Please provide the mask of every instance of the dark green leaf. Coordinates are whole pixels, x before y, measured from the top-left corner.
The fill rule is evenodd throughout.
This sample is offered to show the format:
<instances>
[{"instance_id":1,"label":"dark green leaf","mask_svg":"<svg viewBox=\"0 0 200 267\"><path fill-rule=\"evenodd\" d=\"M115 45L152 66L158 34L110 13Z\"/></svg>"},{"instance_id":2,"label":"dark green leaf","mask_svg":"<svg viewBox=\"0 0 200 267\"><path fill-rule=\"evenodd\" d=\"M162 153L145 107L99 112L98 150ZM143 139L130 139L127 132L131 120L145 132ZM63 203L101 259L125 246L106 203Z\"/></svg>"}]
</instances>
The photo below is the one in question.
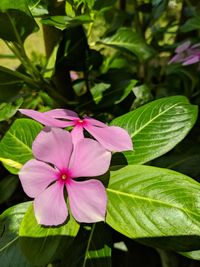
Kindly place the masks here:
<instances>
[{"instance_id":1,"label":"dark green leaf","mask_svg":"<svg viewBox=\"0 0 200 267\"><path fill-rule=\"evenodd\" d=\"M200 29L200 16L195 16L197 17L194 17L190 19L189 19L181 26L180 30L183 32L189 32L191 31Z\"/></svg>"},{"instance_id":2,"label":"dark green leaf","mask_svg":"<svg viewBox=\"0 0 200 267\"><path fill-rule=\"evenodd\" d=\"M175 96L171 97L168 97L153 101L135 110L113 120L111 124L114 125L119 126L127 130L132 138L134 146L134 152L125 152L124 154L128 162L132 164L144 163L156 158L164 154L170 150L185 137L196 121L198 109L197 106L191 105L185 97L181 96Z\"/></svg>"},{"instance_id":3,"label":"dark green leaf","mask_svg":"<svg viewBox=\"0 0 200 267\"><path fill-rule=\"evenodd\" d=\"M30 202L25 202L12 207L7 210L2 214L0 216L0 237L1 235L0 242L0 259L1 267L31 267L29 263L27 261L20 249L18 232L21 221L27 209L30 204Z\"/></svg>"},{"instance_id":4,"label":"dark green leaf","mask_svg":"<svg viewBox=\"0 0 200 267\"><path fill-rule=\"evenodd\" d=\"M27 5L26 0L20 0L16 1L8 0L1 0L0 9L0 24L4 26L0 28L0 38L1 38L8 41L16 42L20 44L25 40L27 36L38 29L38 27L31 14L29 10Z\"/></svg>"},{"instance_id":5,"label":"dark green leaf","mask_svg":"<svg viewBox=\"0 0 200 267\"><path fill-rule=\"evenodd\" d=\"M13 175L9 175L7 176L0 181L0 204L6 201L11 197L15 190L18 184L18 177L17 177Z\"/></svg>"},{"instance_id":6,"label":"dark green leaf","mask_svg":"<svg viewBox=\"0 0 200 267\"><path fill-rule=\"evenodd\" d=\"M172 249L180 251L199 249L200 233L200 215L199 211L200 199L199 191L200 187L199 183L184 175L170 170L141 165L132 165L111 172L110 181L107 190L108 196L107 223L116 230L126 236L137 240L151 246Z\"/></svg>"}]
</instances>

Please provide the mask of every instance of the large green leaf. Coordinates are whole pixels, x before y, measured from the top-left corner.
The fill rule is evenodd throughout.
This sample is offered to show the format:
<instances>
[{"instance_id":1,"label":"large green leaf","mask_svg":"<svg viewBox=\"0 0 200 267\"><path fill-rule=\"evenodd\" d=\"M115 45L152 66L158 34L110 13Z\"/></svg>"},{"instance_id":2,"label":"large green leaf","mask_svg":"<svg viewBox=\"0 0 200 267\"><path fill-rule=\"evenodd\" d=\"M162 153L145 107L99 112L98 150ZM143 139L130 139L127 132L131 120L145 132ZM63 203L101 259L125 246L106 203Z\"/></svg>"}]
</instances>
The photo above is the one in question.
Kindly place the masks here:
<instances>
[{"instance_id":1,"label":"large green leaf","mask_svg":"<svg viewBox=\"0 0 200 267\"><path fill-rule=\"evenodd\" d=\"M20 244L22 248L24 253L33 265L39 266L43 266L49 263L54 258L57 250L61 245L63 242L65 246L65 253L72 242L74 238L78 233L79 225L71 216L69 220L66 224L56 227L45 227L38 224L36 220L34 214L33 207L32 204L26 213L22 221L19 232L20 240Z\"/></svg>"},{"instance_id":2,"label":"large green leaf","mask_svg":"<svg viewBox=\"0 0 200 267\"><path fill-rule=\"evenodd\" d=\"M1 235L0 242L0 266L3 267L30 267L30 264L29 264L21 251L19 243L19 237L18 233L20 224L23 217L27 209L30 204L30 202L25 202L12 207L7 210L2 214L0 216L0 237Z\"/></svg>"},{"instance_id":3,"label":"large green leaf","mask_svg":"<svg viewBox=\"0 0 200 267\"><path fill-rule=\"evenodd\" d=\"M42 128L42 126L38 123L32 120L28 119L17 119L12 125L1 141L0 144L0 160L3 164L13 169L9 169L11 172L16 174L25 162L33 158L31 147L32 147L32 143L35 138Z\"/></svg>"},{"instance_id":4,"label":"large green leaf","mask_svg":"<svg viewBox=\"0 0 200 267\"><path fill-rule=\"evenodd\" d=\"M152 246L163 248L174 249L178 251L193 250L200 248L200 193L199 195L200 185L196 181L186 176L171 170L141 165L132 165L111 172L110 181L107 190L108 196L107 223L116 230L128 237Z\"/></svg>"},{"instance_id":5,"label":"large green leaf","mask_svg":"<svg viewBox=\"0 0 200 267\"><path fill-rule=\"evenodd\" d=\"M196 121L198 108L195 106L190 104L185 96L174 96L172 97L168 97L153 101L135 110L117 118L112 121L112 125L120 126L128 131L133 141L134 147L134 152L125 152L124 154L129 164L145 163L164 154L170 150L185 137Z\"/></svg>"},{"instance_id":6,"label":"large green leaf","mask_svg":"<svg viewBox=\"0 0 200 267\"><path fill-rule=\"evenodd\" d=\"M29 34L30 34L38 29L38 27L29 10L27 4L26 0L20 0L16 1L10 0L1 0L0 7L0 24L4 26L0 26L0 38L4 39L5 40L19 43L23 42Z\"/></svg>"},{"instance_id":7,"label":"large green leaf","mask_svg":"<svg viewBox=\"0 0 200 267\"><path fill-rule=\"evenodd\" d=\"M148 46L145 42L136 31L129 28L122 27L112 36L108 37L101 40L100 43L105 45L110 46L119 50L133 54L137 56L141 59L145 60L151 57L154 53L152 48Z\"/></svg>"}]
</instances>

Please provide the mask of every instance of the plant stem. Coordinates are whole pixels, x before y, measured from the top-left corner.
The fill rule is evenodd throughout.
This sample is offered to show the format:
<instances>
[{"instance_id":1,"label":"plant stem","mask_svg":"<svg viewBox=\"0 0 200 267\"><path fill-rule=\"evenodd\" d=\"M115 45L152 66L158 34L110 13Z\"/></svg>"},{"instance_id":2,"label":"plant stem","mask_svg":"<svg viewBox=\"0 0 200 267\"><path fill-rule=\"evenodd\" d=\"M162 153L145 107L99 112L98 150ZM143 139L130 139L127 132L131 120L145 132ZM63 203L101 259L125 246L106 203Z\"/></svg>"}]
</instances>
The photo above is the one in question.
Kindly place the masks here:
<instances>
[{"instance_id":1,"label":"plant stem","mask_svg":"<svg viewBox=\"0 0 200 267\"><path fill-rule=\"evenodd\" d=\"M90 247L91 242L95 228L96 224L93 224L91 230L87 245L86 249L85 254L83 265L82 267L86 267L87 257L88 252Z\"/></svg>"},{"instance_id":2,"label":"plant stem","mask_svg":"<svg viewBox=\"0 0 200 267\"><path fill-rule=\"evenodd\" d=\"M175 254L171 252L160 249L157 249L158 253L159 253L162 265L162 267L177 267L179 266L178 259L176 255L177 254Z\"/></svg>"}]
</instances>

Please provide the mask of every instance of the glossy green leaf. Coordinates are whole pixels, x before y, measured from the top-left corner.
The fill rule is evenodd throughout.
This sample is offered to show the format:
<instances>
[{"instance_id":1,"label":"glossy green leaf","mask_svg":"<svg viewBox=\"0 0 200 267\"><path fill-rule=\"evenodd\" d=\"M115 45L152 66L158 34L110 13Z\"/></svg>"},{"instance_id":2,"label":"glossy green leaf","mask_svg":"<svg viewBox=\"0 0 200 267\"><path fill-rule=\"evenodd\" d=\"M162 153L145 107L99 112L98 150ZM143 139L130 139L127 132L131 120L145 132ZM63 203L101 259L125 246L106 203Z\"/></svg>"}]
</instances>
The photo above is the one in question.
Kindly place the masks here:
<instances>
[{"instance_id":1,"label":"glossy green leaf","mask_svg":"<svg viewBox=\"0 0 200 267\"><path fill-rule=\"evenodd\" d=\"M49 263L55 256L57 250L61 245L63 241L65 245L65 253L71 244L74 238L78 234L79 225L71 216L70 220L65 224L60 226L54 227L45 227L38 224L36 220L34 215L33 206L31 206L26 213L22 221L19 232L20 240L20 244L22 248L23 252L33 265L39 266L43 266Z\"/></svg>"},{"instance_id":2,"label":"glossy green leaf","mask_svg":"<svg viewBox=\"0 0 200 267\"><path fill-rule=\"evenodd\" d=\"M124 52L128 52L129 54L133 54L137 56L140 59L145 60L151 57L154 53L152 48L148 46L135 30L128 28L122 27L124 28L121 28L112 36L102 39L99 43L109 46L110 46Z\"/></svg>"},{"instance_id":3,"label":"glossy green leaf","mask_svg":"<svg viewBox=\"0 0 200 267\"><path fill-rule=\"evenodd\" d=\"M15 114L21 105L23 101L23 99L18 99L15 104L8 103L4 103L0 104L0 121L2 121L6 120L10 118L14 115L15 115Z\"/></svg>"},{"instance_id":4,"label":"glossy green leaf","mask_svg":"<svg viewBox=\"0 0 200 267\"><path fill-rule=\"evenodd\" d=\"M180 251L199 249L200 233L200 214L199 210L200 204L200 184L194 180L184 175L170 170L141 165L131 165L111 172L110 181L107 190L108 195L107 222L113 228L129 238L135 239L148 245L163 248L172 249Z\"/></svg>"},{"instance_id":5,"label":"glossy green leaf","mask_svg":"<svg viewBox=\"0 0 200 267\"><path fill-rule=\"evenodd\" d=\"M20 224L23 217L27 209L30 204L30 202L25 202L12 207L8 209L3 213L0 216L0 237L1 235L0 242L0 266L3 267L31 267L30 264L29 264L21 251L19 243L19 237L18 233Z\"/></svg>"},{"instance_id":6,"label":"glossy green leaf","mask_svg":"<svg viewBox=\"0 0 200 267\"><path fill-rule=\"evenodd\" d=\"M12 173L15 173L21 168L24 163L32 158L33 158L32 151L32 143L35 138L42 128L42 126L38 123L32 120L28 119L17 119L12 125L0 142L0 161L7 166L8 166L12 168L17 171Z\"/></svg>"},{"instance_id":7,"label":"glossy green leaf","mask_svg":"<svg viewBox=\"0 0 200 267\"><path fill-rule=\"evenodd\" d=\"M27 4L26 0L20 0L16 1L10 0L1 0L0 7L0 24L4 26L0 28L0 38L1 38L8 41L16 42L20 44L25 40L27 36L38 29L38 27L29 10Z\"/></svg>"},{"instance_id":8,"label":"glossy green leaf","mask_svg":"<svg viewBox=\"0 0 200 267\"><path fill-rule=\"evenodd\" d=\"M113 120L111 124L122 127L128 131L133 141L134 147L134 151L126 152L124 154L129 164L145 163L164 154L170 150L185 137L196 121L198 109L196 105L191 105L184 96L174 96L172 97L168 97L153 101L135 110Z\"/></svg>"},{"instance_id":9,"label":"glossy green leaf","mask_svg":"<svg viewBox=\"0 0 200 267\"><path fill-rule=\"evenodd\" d=\"M12 195L16 189L16 188L18 184L18 177L17 177L13 175L9 175L5 177L0 181L0 204L1 204L9 199Z\"/></svg>"},{"instance_id":10,"label":"glossy green leaf","mask_svg":"<svg viewBox=\"0 0 200 267\"><path fill-rule=\"evenodd\" d=\"M200 250L194 250L196 251L192 251L180 253L182 255L186 257L191 259L200 261Z\"/></svg>"}]
</instances>

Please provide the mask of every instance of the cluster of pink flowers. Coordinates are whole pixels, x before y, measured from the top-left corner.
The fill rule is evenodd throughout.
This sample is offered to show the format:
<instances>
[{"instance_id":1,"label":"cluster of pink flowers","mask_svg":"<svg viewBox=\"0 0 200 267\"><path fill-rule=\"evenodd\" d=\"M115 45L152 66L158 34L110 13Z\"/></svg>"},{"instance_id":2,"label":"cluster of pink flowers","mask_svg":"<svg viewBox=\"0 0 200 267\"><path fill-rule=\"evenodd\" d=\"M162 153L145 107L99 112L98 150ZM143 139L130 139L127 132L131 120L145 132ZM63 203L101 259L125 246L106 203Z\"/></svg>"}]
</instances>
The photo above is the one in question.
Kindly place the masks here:
<instances>
[{"instance_id":1,"label":"cluster of pink flowers","mask_svg":"<svg viewBox=\"0 0 200 267\"><path fill-rule=\"evenodd\" d=\"M64 193L66 188L69 204L72 215L79 222L92 223L105 220L107 200L106 191L101 181L97 179L88 179L91 177L102 175L108 171L110 165L111 155L111 151L124 151L133 149L131 138L125 130L119 127L109 126L99 121L89 117L79 118L75 112L64 109L56 109L42 113L37 111L26 109L20 109L21 113L36 120L45 126L33 142L32 150L35 158L28 161L22 168L19 173L19 177L25 192L29 197L34 198L34 209L37 222L43 225L58 225L64 223L68 216L68 211ZM74 126L71 132L61 129L69 126ZM85 129L93 138L85 138L84 133Z\"/></svg>"},{"instance_id":2,"label":"cluster of pink flowers","mask_svg":"<svg viewBox=\"0 0 200 267\"><path fill-rule=\"evenodd\" d=\"M169 62L169 64L174 63L180 63L185 66L185 65L189 65L194 64L200 61L200 43L193 45L190 44L192 43L188 40L176 48L175 53L176 53Z\"/></svg>"}]
</instances>

